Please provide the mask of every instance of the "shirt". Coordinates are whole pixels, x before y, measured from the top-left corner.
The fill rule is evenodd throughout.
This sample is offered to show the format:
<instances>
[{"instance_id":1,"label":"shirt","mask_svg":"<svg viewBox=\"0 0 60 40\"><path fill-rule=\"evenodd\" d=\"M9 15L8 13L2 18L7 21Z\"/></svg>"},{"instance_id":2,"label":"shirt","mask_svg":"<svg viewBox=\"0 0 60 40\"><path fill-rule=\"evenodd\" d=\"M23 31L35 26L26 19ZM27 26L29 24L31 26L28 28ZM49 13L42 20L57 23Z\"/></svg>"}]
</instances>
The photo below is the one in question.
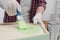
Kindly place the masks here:
<instances>
[{"instance_id":1,"label":"shirt","mask_svg":"<svg viewBox=\"0 0 60 40\"><path fill-rule=\"evenodd\" d=\"M23 8L23 13L27 15L29 15L29 11L31 7L31 0L21 0L20 3L22 10Z\"/></svg>"}]
</instances>

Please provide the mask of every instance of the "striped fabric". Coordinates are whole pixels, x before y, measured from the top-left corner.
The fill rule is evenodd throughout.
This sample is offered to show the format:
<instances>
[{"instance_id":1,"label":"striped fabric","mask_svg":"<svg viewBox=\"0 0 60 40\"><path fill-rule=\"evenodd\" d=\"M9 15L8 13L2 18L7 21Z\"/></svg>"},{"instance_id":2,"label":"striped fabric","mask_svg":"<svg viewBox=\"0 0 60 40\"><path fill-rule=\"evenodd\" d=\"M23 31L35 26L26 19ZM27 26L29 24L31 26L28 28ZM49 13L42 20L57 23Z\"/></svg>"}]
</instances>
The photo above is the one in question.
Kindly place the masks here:
<instances>
[{"instance_id":1,"label":"striped fabric","mask_svg":"<svg viewBox=\"0 0 60 40\"><path fill-rule=\"evenodd\" d=\"M5 11L4 21L3 19L4 23L12 22L16 22L17 19L15 14L15 16L8 16L8 15Z\"/></svg>"},{"instance_id":2,"label":"striped fabric","mask_svg":"<svg viewBox=\"0 0 60 40\"><path fill-rule=\"evenodd\" d=\"M29 14L30 17L29 17L31 24L33 22L32 19L36 13L36 9L40 6L44 7L45 9L46 7L46 1L44 0L32 0L31 9L29 12L30 16ZM16 16L8 16L6 12L5 13L4 22L16 22L17 19ZM20 4L20 0L16 0L19 2Z\"/></svg>"}]
</instances>

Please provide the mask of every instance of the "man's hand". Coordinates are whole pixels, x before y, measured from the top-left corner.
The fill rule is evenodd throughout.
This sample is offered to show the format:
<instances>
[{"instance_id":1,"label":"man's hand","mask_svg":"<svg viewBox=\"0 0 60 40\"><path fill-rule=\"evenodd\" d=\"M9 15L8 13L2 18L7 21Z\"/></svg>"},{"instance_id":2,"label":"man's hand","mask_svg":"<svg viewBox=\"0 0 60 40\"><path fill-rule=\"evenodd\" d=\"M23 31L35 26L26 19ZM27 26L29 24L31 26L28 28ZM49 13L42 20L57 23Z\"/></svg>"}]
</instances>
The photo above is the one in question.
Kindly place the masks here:
<instances>
[{"instance_id":1,"label":"man's hand","mask_svg":"<svg viewBox=\"0 0 60 40\"><path fill-rule=\"evenodd\" d=\"M35 24L40 23L44 31L44 32L48 32L46 28L45 29L45 24L43 23L41 19L42 15L42 13L36 13L36 14L33 18L33 23Z\"/></svg>"},{"instance_id":2,"label":"man's hand","mask_svg":"<svg viewBox=\"0 0 60 40\"><path fill-rule=\"evenodd\" d=\"M33 18L33 23L36 24L39 22L40 24L41 21L42 13L36 13L36 14Z\"/></svg>"}]
</instances>

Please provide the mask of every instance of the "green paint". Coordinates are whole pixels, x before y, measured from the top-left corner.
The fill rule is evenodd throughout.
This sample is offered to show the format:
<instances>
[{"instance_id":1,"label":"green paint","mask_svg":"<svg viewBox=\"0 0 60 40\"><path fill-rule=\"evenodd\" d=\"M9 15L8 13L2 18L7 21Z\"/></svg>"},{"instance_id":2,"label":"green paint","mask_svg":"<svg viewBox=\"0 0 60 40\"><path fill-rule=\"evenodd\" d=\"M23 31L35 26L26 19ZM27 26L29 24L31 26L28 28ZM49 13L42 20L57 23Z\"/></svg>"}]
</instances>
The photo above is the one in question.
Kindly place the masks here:
<instances>
[{"instance_id":1,"label":"green paint","mask_svg":"<svg viewBox=\"0 0 60 40\"><path fill-rule=\"evenodd\" d=\"M44 30L40 27L41 26L35 25L25 24L24 20L20 20L18 21L19 27L19 32L22 33L27 34L38 33ZM19 40L50 40L49 34L44 34L46 35L41 35L33 37L22 39L16 39Z\"/></svg>"},{"instance_id":2,"label":"green paint","mask_svg":"<svg viewBox=\"0 0 60 40\"><path fill-rule=\"evenodd\" d=\"M23 30L28 28L28 26L26 25L24 20L22 19L18 21L18 26L19 30L22 30L23 28Z\"/></svg>"},{"instance_id":3,"label":"green paint","mask_svg":"<svg viewBox=\"0 0 60 40\"><path fill-rule=\"evenodd\" d=\"M26 34L30 34L39 32L43 31L41 27L38 26L28 25L28 28L19 30L21 32ZM22 27L23 27L23 26L22 25Z\"/></svg>"},{"instance_id":4,"label":"green paint","mask_svg":"<svg viewBox=\"0 0 60 40\"><path fill-rule=\"evenodd\" d=\"M19 25L19 32L26 34L30 34L39 32L43 31L41 27L36 25L29 25L24 22L24 20L20 20L18 21Z\"/></svg>"},{"instance_id":5,"label":"green paint","mask_svg":"<svg viewBox=\"0 0 60 40\"><path fill-rule=\"evenodd\" d=\"M42 35L29 38L21 39L19 40L50 40L50 38L49 34L44 34L46 35Z\"/></svg>"},{"instance_id":6,"label":"green paint","mask_svg":"<svg viewBox=\"0 0 60 40\"><path fill-rule=\"evenodd\" d=\"M48 34L43 34L45 35L41 35L28 38L20 39L15 39L18 40L50 40L50 35Z\"/></svg>"}]
</instances>

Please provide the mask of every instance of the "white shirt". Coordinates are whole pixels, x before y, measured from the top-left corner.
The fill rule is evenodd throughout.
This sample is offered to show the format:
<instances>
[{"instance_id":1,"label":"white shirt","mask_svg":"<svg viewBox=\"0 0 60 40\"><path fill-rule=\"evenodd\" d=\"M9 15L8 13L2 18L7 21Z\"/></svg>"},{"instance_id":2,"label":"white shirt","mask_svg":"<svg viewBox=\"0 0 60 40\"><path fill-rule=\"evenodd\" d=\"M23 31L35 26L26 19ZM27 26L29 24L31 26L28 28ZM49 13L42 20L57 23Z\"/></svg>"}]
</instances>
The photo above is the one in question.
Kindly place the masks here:
<instances>
[{"instance_id":1,"label":"white shirt","mask_svg":"<svg viewBox=\"0 0 60 40\"><path fill-rule=\"evenodd\" d=\"M6 11L9 16L13 16L17 14L16 9L17 8L20 13L22 11L20 6L16 0L0 0L0 5L3 9L4 7L5 12Z\"/></svg>"},{"instance_id":2,"label":"white shirt","mask_svg":"<svg viewBox=\"0 0 60 40\"><path fill-rule=\"evenodd\" d=\"M27 22L29 22L29 18L28 14L29 16L29 11L31 7L31 0L21 0L20 4L22 9L25 16L24 15L24 20Z\"/></svg>"},{"instance_id":3,"label":"white shirt","mask_svg":"<svg viewBox=\"0 0 60 40\"><path fill-rule=\"evenodd\" d=\"M29 15L29 11L31 7L31 0L21 0L20 4L22 9L23 9L23 12L27 15Z\"/></svg>"},{"instance_id":4,"label":"white shirt","mask_svg":"<svg viewBox=\"0 0 60 40\"><path fill-rule=\"evenodd\" d=\"M0 23L3 23L3 21L5 10L0 7Z\"/></svg>"}]
</instances>

